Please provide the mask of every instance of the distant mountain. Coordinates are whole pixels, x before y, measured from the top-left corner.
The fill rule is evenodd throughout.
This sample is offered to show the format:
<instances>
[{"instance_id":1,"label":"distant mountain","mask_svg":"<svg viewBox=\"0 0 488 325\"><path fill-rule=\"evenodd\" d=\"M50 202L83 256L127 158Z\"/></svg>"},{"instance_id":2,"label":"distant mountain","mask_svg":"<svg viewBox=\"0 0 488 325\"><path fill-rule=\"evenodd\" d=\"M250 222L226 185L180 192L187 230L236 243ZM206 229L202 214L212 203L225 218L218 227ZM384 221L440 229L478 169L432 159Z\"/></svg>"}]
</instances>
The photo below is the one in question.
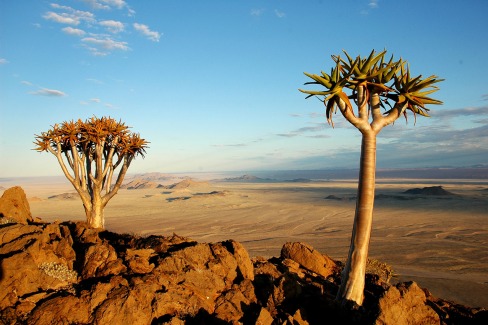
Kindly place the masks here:
<instances>
[{"instance_id":1,"label":"distant mountain","mask_svg":"<svg viewBox=\"0 0 488 325\"><path fill-rule=\"evenodd\" d=\"M297 179L285 180L285 182L298 183L307 183L314 182L310 179L306 178L295 178Z\"/></svg>"},{"instance_id":2,"label":"distant mountain","mask_svg":"<svg viewBox=\"0 0 488 325\"><path fill-rule=\"evenodd\" d=\"M422 195L432 195L437 196L454 195L456 195L446 190L441 186L430 186L432 187L416 188L410 189L404 192L405 194Z\"/></svg>"},{"instance_id":3,"label":"distant mountain","mask_svg":"<svg viewBox=\"0 0 488 325\"><path fill-rule=\"evenodd\" d=\"M254 183L258 183L263 182L261 183L269 182L273 182L277 181L272 179L266 178L261 178L251 175L250 175L247 174L242 176L230 178L226 178L218 180L218 181L227 182L243 182Z\"/></svg>"},{"instance_id":4,"label":"distant mountain","mask_svg":"<svg viewBox=\"0 0 488 325\"><path fill-rule=\"evenodd\" d=\"M157 172L150 172L152 173L148 173L138 174L132 175L131 179L135 180L136 179L155 182L161 182L170 181L176 179L181 178L174 175L161 173Z\"/></svg>"},{"instance_id":5,"label":"distant mountain","mask_svg":"<svg viewBox=\"0 0 488 325\"><path fill-rule=\"evenodd\" d=\"M79 197L77 193L73 192L74 193L64 193L56 195L49 196L48 199L52 199L69 200L74 200L78 198Z\"/></svg>"},{"instance_id":6,"label":"distant mountain","mask_svg":"<svg viewBox=\"0 0 488 325\"><path fill-rule=\"evenodd\" d=\"M190 179L186 179L182 181L171 185L165 186L159 185L158 188L173 189L177 190L178 189L185 189L195 187L208 186L208 183L206 182L198 182Z\"/></svg>"},{"instance_id":7,"label":"distant mountain","mask_svg":"<svg viewBox=\"0 0 488 325\"><path fill-rule=\"evenodd\" d=\"M120 187L123 189L133 190L138 189L147 189L158 188L160 184L156 183L155 182L141 179L135 179L123 185Z\"/></svg>"}]
</instances>

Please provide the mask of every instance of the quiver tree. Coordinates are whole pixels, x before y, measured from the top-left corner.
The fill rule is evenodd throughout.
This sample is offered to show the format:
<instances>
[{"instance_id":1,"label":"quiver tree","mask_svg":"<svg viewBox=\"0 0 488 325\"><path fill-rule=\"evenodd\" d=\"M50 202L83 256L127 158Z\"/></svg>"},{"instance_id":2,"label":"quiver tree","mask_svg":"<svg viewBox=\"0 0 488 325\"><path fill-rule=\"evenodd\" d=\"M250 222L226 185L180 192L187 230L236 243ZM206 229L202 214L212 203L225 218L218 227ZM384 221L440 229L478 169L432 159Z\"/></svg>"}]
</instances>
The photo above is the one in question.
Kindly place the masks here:
<instances>
[{"instance_id":1,"label":"quiver tree","mask_svg":"<svg viewBox=\"0 0 488 325\"><path fill-rule=\"evenodd\" d=\"M132 161L138 154L144 157L148 142L140 137L139 134L130 132L128 126L109 117L97 118L93 117L84 121L66 121L60 124L56 124L48 131L35 136L35 150L40 152L47 151L53 154L57 159L64 174L71 183L80 196L84 207L88 224L93 228L104 228L104 209L108 202L118 191ZM115 184L111 183L115 176Z\"/></svg>"},{"instance_id":2,"label":"quiver tree","mask_svg":"<svg viewBox=\"0 0 488 325\"><path fill-rule=\"evenodd\" d=\"M345 119L360 131L362 138L359 177L355 215L350 247L346 264L342 276L342 282L336 298L343 302L352 301L361 306L364 296L365 272L372 224L375 188L376 152L376 139L379 132L386 126L392 123L403 115L406 119L408 111L414 115L429 116L426 104L442 104L441 101L428 97L432 93L439 89L433 85L441 81L436 75L423 79L421 75L411 78L408 64L402 60L394 61L392 56L386 63L385 58L386 50L379 53L372 52L368 57L364 58L359 56L353 59L344 50L345 58L333 55L334 66L329 74L322 71L320 75L304 73L314 81L304 83L326 87L318 90L298 90L309 95L305 98L317 97L324 103L327 121L333 126L333 115L339 110Z\"/></svg>"}]
</instances>

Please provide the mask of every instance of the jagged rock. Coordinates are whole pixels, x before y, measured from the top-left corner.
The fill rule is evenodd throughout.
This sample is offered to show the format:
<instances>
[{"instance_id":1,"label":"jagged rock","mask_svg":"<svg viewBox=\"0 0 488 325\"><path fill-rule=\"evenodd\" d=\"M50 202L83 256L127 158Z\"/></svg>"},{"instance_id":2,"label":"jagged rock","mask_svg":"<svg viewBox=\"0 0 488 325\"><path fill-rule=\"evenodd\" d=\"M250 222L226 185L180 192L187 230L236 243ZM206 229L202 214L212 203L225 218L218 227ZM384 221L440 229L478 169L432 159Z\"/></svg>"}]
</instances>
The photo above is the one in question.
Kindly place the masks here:
<instances>
[{"instance_id":1,"label":"jagged rock","mask_svg":"<svg viewBox=\"0 0 488 325\"><path fill-rule=\"evenodd\" d=\"M269 311L264 308L261 308L259 315L256 321L256 324L265 325L272 325L272 324L274 320Z\"/></svg>"},{"instance_id":2,"label":"jagged rock","mask_svg":"<svg viewBox=\"0 0 488 325\"><path fill-rule=\"evenodd\" d=\"M252 262L242 244L231 240L215 243L199 243L180 236L151 236L144 238L89 228L84 222L68 223L7 224L0 226L0 324L71 324L232 324L346 324L428 324L442 322L446 324L486 323L488 311L456 305L433 297L413 283L390 286L378 277L375 281L367 281L365 303L360 309L349 309L334 301L341 278L334 261L304 243L286 243L279 258L254 258Z\"/></svg>"},{"instance_id":3,"label":"jagged rock","mask_svg":"<svg viewBox=\"0 0 488 325\"><path fill-rule=\"evenodd\" d=\"M66 226L55 224L49 224L38 226L26 226L18 224L12 224L0 229L0 280L0 310L8 306L14 305L25 297L45 291L61 289L77 281L77 274L72 270L76 255L72 247L72 239Z\"/></svg>"},{"instance_id":4,"label":"jagged rock","mask_svg":"<svg viewBox=\"0 0 488 325\"><path fill-rule=\"evenodd\" d=\"M114 248L107 243L90 245L85 253L85 259L81 276L85 279L92 277L100 277L110 275L116 275L126 271L126 267L118 257Z\"/></svg>"},{"instance_id":5,"label":"jagged rock","mask_svg":"<svg viewBox=\"0 0 488 325\"><path fill-rule=\"evenodd\" d=\"M325 255L323 255L307 244L298 242L292 242L294 243L287 242L283 247L281 251L281 257L286 259L290 259L298 263L303 267L320 275L327 277L335 273L337 269L336 263L332 259Z\"/></svg>"},{"instance_id":6,"label":"jagged rock","mask_svg":"<svg viewBox=\"0 0 488 325\"><path fill-rule=\"evenodd\" d=\"M379 314L375 322L375 324L415 325L416 324L440 324L440 320L439 316L430 306L426 304L427 299L424 291L414 282L407 283L401 283L395 286L390 287L379 300Z\"/></svg>"},{"instance_id":7,"label":"jagged rock","mask_svg":"<svg viewBox=\"0 0 488 325\"><path fill-rule=\"evenodd\" d=\"M72 230L72 236L79 242L83 244L98 244L103 242L99 235L104 230L100 228L93 228L89 226L87 222L79 222L71 224Z\"/></svg>"},{"instance_id":8,"label":"jagged rock","mask_svg":"<svg viewBox=\"0 0 488 325\"><path fill-rule=\"evenodd\" d=\"M57 295L51 299L45 300L36 308L32 311L27 320L28 324L44 325L59 324L89 324L90 323L89 303L71 295Z\"/></svg>"},{"instance_id":9,"label":"jagged rock","mask_svg":"<svg viewBox=\"0 0 488 325\"><path fill-rule=\"evenodd\" d=\"M257 299L254 293L254 288L252 282L248 279L243 281L238 285L234 285L231 289L222 294L216 301L215 315L220 319L230 323L237 322L243 318L246 311L251 309L251 305L256 303Z\"/></svg>"},{"instance_id":10,"label":"jagged rock","mask_svg":"<svg viewBox=\"0 0 488 325\"><path fill-rule=\"evenodd\" d=\"M33 222L32 216L30 211L30 207L25 193L23 189L19 186L15 186L6 190L5 191L0 199L0 219L3 219L2 223L13 222L23 224L28 224L29 222Z\"/></svg>"},{"instance_id":11,"label":"jagged rock","mask_svg":"<svg viewBox=\"0 0 488 325\"><path fill-rule=\"evenodd\" d=\"M153 270L155 266L153 263L149 264L149 259L154 253L154 249L127 249L126 256L126 262L128 262L129 267L132 272L142 274L149 273Z\"/></svg>"}]
</instances>

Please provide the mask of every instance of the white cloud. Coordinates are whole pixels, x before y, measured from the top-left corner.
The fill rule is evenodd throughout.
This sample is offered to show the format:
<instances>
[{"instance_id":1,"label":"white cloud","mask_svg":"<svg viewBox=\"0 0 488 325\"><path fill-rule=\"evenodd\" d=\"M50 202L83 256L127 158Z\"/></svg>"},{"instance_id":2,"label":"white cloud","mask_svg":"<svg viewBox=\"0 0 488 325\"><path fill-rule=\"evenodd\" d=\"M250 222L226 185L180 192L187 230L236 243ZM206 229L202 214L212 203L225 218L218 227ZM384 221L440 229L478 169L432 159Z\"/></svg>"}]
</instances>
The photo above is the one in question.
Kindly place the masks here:
<instances>
[{"instance_id":1,"label":"white cloud","mask_svg":"<svg viewBox=\"0 0 488 325\"><path fill-rule=\"evenodd\" d=\"M286 14L283 12L276 9L275 8L275 12L274 10L276 16L279 18L283 18L286 17Z\"/></svg>"},{"instance_id":2,"label":"white cloud","mask_svg":"<svg viewBox=\"0 0 488 325\"><path fill-rule=\"evenodd\" d=\"M78 36L82 36L86 34L86 32L80 29L69 27L64 27L66 28L62 28L62 31L66 33L66 34Z\"/></svg>"},{"instance_id":3,"label":"white cloud","mask_svg":"<svg viewBox=\"0 0 488 325\"><path fill-rule=\"evenodd\" d=\"M102 2L108 5L108 6L115 7L119 9L120 9L126 6L126 2L123 0L101 0L101 2Z\"/></svg>"},{"instance_id":4,"label":"white cloud","mask_svg":"<svg viewBox=\"0 0 488 325\"><path fill-rule=\"evenodd\" d=\"M33 84L31 82L27 81L21 81L22 84L28 86L33 86Z\"/></svg>"},{"instance_id":5,"label":"white cloud","mask_svg":"<svg viewBox=\"0 0 488 325\"><path fill-rule=\"evenodd\" d=\"M90 102L99 103L102 101L98 98L92 98L91 97Z\"/></svg>"},{"instance_id":6,"label":"white cloud","mask_svg":"<svg viewBox=\"0 0 488 325\"><path fill-rule=\"evenodd\" d=\"M44 19L54 21L58 23L68 24L73 25L79 25L80 23L79 19L76 19L72 17L65 14L60 15L56 13L52 12L47 12L43 17Z\"/></svg>"},{"instance_id":7,"label":"white cloud","mask_svg":"<svg viewBox=\"0 0 488 325\"><path fill-rule=\"evenodd\" d=\"M121 9L127 5L125 1L126 0L83 0L84 2L88 4L94 9L100 10L98 9L108 10L114 7L118 9Z\"/></svg>"},{"instance_id":8,"label":"white cloud","mask_svg":"<svg viewBox=\"0 0 488 325\"><path fill-rule=\"evenodd\" d=\"M0 64L7 64L8 62L6 59L2 58L0 58Z\"/></svg>"},{"instance_id":9,"label":"white cloud","mask_svg":"<svg viewBox=\"0 0 488 325\"><path fill-rule=\"evenodd\" d=\"M160 33L155 31L151 31L147 25L136 23L134 23L133 26L136 30L140 32L151 40L156 42L160 42L159 41L161 35Z\"/></svg>"},{"instance_id":10,"label":"white cloud","mask_svg":"<svg viewBox=\"0 0 488 325\"><path fill-rule=\"evenodd\" d=\"M63 92L58 90L43 88L42 88L37 91L31 92L29 94L42 96L57 97L62 97L67 95Z\"/></svg>"},{"instance_id":11,"label":"white cloud","mask_svg":"<svg viewBox=\"0 0 488 325\"><path fill-rule=\"evenodd\" d=\"M368 6L373 9L378 8L378 4L379 0L370 0Z\"/></svg>"},{"instance_id":12,"label":"white cloud","mask_svg":"<svg viewBox=\"0 0 488 325\"><path fill-rule=\"evenodd\" d=\"M373 9L377 9L379 7L378 2L379 4L379 0L368 0L368 9L364 9L360 11L360 14L364 15L368 15L369 14L369 10Z\"/></svg>"},{"instance_id":13,"label":"white cloud","mask_svg":"<svg viewBox=\"0 0 488 325\"><path fill-rule=\"evenodd\" d=\"M106 38L102 39L93 37L82 38L82 42L92 45L87 47L93 55L99 56L103 56L109 54L109 52L116 50L126 51L130 49L129 48L126 42L118 41L112 40L114 39Z\"/></svg>"},{"instance_id":14,"label":"white cloud","mask_svg":"<svg viewBox=\"0 0 488 325\"><path fill-rule=\"evenodd\" d=\"M81 21L85 21L92 22L95 20L93 13L86 11L82 11L74 9L68 6L63 6L53 3L52 2L51 7L58 10L62 11L64 12L57 13L52 11L46 12L43 16L44 19L53 21L59 23L73 25L79 25Z\"/></svg>"},{"instance_id":15,"label":"white cloud","mask_svg":"<svg viewBox=\"0 0 488 325\"><path fill-rule=\"evenodd\" d=\"M99 24L107 29L109 32L114 33L118 33L123 31L124 29L124 25L122 22L113 20L103 20L105 21L100 21Z\"/></svg>"}]
</instances>

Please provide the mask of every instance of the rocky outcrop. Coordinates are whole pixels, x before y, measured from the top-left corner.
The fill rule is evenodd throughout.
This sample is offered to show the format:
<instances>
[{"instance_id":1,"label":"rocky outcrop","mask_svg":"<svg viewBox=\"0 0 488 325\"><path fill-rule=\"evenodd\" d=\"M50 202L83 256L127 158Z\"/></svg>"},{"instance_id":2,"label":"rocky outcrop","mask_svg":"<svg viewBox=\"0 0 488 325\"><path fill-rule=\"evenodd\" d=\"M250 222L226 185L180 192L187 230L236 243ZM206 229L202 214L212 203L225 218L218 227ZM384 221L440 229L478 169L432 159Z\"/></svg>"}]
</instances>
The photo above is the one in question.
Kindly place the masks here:
<instances>
[{"instance_id":1,"label":"rocky outcrop","mask_svg":"<svg viewBox=\"0 0 488 325\"><path fill-rule=\"evenodd\" d=\"M10 222L14 222L22 224L26 224L33 221L32 216L30 211L30 207L24 190L21 187L17 186L5 190L5 191L0 199L0 224Z\"/></svg>"},{"instance_id":2,"label":"rocky outcrop","mask_svg":"<svg viewBox=\"0 0 488 325\"><path fill-rule=\"evenodd\" d=\"M404 192L406 194L421 195L442 196L450 196L454 195L454 194L446 190L441 186L430 186L432 187L417 188L409 189Z\"/></svg>"},{"instance_id":3,"label":"rocky outcrop","mask_svg":"<svg viewBox=\"0 0 488 325\"><path fill-rule=\"evenodd\" d=\"M285 243L280 257L251 259L243 245L232 240L214 243L199 243L177 235L140 237L90 228L83 222L45 223L33 223L28 220L27 224L12 222L0 225L0 324L266 324L429 324L487 324L488 311L459 305L434 297L426 290L411 282L394 285L383 282L378 274L367 274L364 306L343 306L334 300L340 281L341 263L333 260L304 243Z\"/></svg>"},{"instance_id":4,"label":"rocky outcrop","mask_svg":"<svg viewBox=\"0 0 488 325\"><path fill-rule=\"evenodd\" d=\"M314 272L326 278L332 275L338 271L338 268L335 262L329 257L320 253L313 248L309 245L303 243L297 242L291 243L289 242L284 245L281 251L281 257L284 259L290 259L298 263L301 267L305 268L310 271Z\"/></svg>"}]
</instances>

